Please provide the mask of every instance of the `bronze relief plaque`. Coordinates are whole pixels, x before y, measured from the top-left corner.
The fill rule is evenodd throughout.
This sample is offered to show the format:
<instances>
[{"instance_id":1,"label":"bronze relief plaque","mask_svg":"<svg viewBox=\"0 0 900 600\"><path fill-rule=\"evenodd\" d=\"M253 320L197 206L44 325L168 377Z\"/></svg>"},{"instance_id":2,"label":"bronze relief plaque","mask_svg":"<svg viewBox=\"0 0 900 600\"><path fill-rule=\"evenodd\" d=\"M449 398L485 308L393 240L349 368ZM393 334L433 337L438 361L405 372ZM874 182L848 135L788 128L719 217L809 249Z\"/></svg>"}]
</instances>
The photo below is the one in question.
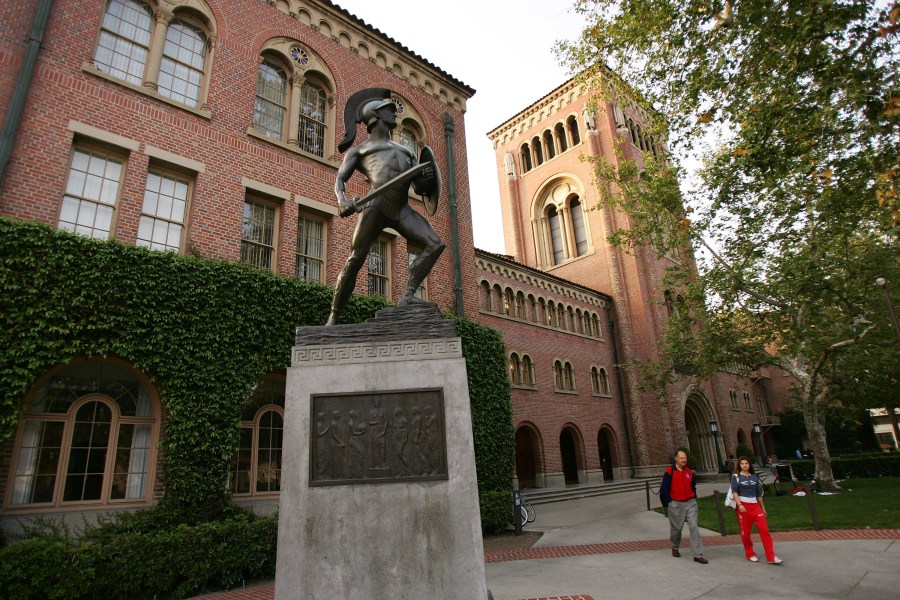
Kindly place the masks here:
<instances>
[{"instance_id":1,"label":"bronze relief plaque","mask_svg":"<svg viewBox=\"0 0 900 600\"><path fill-rule=\"evenodd\" d=\"M440 388L369 393L311 395L311 412L310 486L343 485L436 480L448 479L443 396Z\"/></svg>"}]
</instances>

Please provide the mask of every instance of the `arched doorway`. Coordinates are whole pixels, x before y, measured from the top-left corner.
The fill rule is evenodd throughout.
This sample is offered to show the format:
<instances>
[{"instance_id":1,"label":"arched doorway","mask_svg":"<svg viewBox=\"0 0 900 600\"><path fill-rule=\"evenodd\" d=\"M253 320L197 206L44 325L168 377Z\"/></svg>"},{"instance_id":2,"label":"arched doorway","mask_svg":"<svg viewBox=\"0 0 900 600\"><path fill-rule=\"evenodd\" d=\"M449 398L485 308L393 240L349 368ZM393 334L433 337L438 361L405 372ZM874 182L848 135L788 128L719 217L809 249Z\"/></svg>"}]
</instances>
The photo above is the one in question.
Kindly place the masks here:
<instances>
[{"instance_id":1,"label":"arched doorway","mask_svg":"<svg viewBox=\"0 0 900 600\"><path fill-rule=\"evenodd\" d=\"M578 471L577 448L576 446L575 435L570 427L565 427L560 434L560 451L562 460L563 472L566 484L579 484Z\"/></svg>"},{"instance_id":2,"label":"arched doorway","mask_svg":"<svg viewBox=\"0 0 900 600\"><path fill-rule=\"evenodd\" d=\"M539 452L539 440L534 430L528 426L520 426L515 433L515 457L516 471L519 488L533 488L538 487L537 480L537 467Z\"/></svg>"},{"instance_id":3,"label":"arched doorway","mask_svg":"<svg viewBox=\"0 0 900 600\"><path fill-rule=\"evenodd\" d=\"M616 464L614 460L613 451L615 447L614 435L610 429L606 427L601 427L597 436L597 442L599 459L605 482L614 480L613 468Z\"/></svg>"},{"instance_id":4,"label":"arched doorway","mask_svg":"<svg viewBox=\"0 0 900 600\"><path fill-rule=\"evenodd\" d=\"M695 458L698 470L703 471L718 471L719 467L714 438L709 429L709 421L715 419L714 414L706 398L698 393L691 393L685 405L685 412L684 416L689 450Z\"/></svg>"}]
</instances>

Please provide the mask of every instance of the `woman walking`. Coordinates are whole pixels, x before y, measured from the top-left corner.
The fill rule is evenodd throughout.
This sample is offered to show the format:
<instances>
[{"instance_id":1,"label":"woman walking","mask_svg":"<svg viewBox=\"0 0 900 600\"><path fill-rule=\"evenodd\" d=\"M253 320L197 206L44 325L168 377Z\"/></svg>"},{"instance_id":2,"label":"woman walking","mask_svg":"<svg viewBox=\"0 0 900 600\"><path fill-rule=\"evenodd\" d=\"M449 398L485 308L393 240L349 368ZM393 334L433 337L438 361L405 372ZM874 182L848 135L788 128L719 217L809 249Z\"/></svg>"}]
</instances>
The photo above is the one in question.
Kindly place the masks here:
<instances>
[{"instance_id":1,"label":"woman walking","mask_svg":"<svg viewBox=\"0 0 900 600\"><path fill-rule=\"evenodd\" d=\"M752 464L747 457L740 457L738 464L736 476L732 478L731 487L736 504L736 510L740 533L747 559L752 562L758 562L751 538L751 528L755 524L762 542L768 564L780 565L784 562L775 555L773 540L768 528L767 519L767 513L763 499L763 486L755 472Z\"/></svg>"}]
</instances>

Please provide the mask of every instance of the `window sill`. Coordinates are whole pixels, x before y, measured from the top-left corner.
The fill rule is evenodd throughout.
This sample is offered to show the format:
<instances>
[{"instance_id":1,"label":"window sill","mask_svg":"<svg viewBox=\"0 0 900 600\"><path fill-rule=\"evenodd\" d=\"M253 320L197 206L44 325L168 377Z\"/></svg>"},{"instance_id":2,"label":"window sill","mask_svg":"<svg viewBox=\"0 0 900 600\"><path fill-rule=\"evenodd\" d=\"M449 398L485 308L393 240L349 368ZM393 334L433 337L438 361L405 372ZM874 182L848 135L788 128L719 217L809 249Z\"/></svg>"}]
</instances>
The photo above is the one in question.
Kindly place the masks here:
<instances>
[{"instance_id":1,"label":"window sill","mask_svg":"<svg viewBox=\"0 0 900 600\"><path fill-rule=\"evenodd\" d=\"M554 391L555 393L571 395L578 395L578 394L577 390L573 390L555 389Z\"/></svg>"},{"instance_id":2,"label":"window sill","mask_svg":"<svg viewBox=\"0 0 900 600\"><path fill-rule=\"evenodd\" d=\"M260 133L251 125L246 131L247 135L254 138L268 143L303 157L316 161L333 168L337 168L339 165L337 161L327 159L305 151L297 146L290 145L284 142L270 138Z\"/></svg>"},{"instance_id":3,"label":"window sill","mask_svg":"<svg viewBox=\"0 0 900 600\"><path fill-rule=\"evenodd\" d=\"M535 386L519 384L512 384L510 385L511 389L519 389L529 391L537 391L537 387Z\"/></svg>"},{"instance_id":4,"label":"window sill","mask_svg":"<svg viewBox=\"0 0 900 600\"><path fill-rule=\"evenodd\" d=\"M82 71L88 74L116 84L174 107L191 113L203 118L208 119L212 119L212 113L207 110L194 108L178 102L160 94L155 90L141 86L137 86L112 76L99 69L89 62L82 63Z\"/></svg>"}]
</instances>

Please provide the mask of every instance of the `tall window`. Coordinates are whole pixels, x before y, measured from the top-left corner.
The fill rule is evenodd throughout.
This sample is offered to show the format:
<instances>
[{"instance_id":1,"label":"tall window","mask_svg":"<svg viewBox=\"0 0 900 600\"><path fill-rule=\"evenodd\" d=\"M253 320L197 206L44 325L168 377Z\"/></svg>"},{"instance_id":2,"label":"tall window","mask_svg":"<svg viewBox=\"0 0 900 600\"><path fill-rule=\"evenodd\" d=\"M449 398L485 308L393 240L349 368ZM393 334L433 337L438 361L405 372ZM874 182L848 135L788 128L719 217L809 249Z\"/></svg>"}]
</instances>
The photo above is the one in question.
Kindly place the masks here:
<instances>
[{"instance_id":1,"label":"tall window","mask_svg":"<svg viewBox=\"0 0 900 600\"><path fill-rule=\"evenodd\" d=\"M25 409L16 445L10 505L39 505L57 507L75 504L105 504L149 501L152 485L152 451L156 443L156 410L144 381L128 368L106 362L87 362L64 368L48 379L34 394Z\"/></svg>"},{"instance_id":2,"label":"tall window","mask_svg":"<svg viewBox=\"0 0 900 600\"><path fill-rule=\"evenodd\" d=\"M231 490L237 495L252 495L280 492L283 437L283 420L285 400L285 379L280 377L266 378L257 385L242 413L239 446L233 459L230 481Z\"/></svg>"},{"instance_id":3,"label":"tall window","mask_svg":"<svg viewBox=\"0 0 900 600\"><path fill-rule=\"evenodd\" d=\"M534 363L528 355L523 355L522 360L522 372L524 385L533 386L535 385Z\"/></svg>"},{"instance_id":4,"label":"tall window","mask_svg":"<svg viewBox=\"0 0 900 600\"><path fill-rule=\"evenodd\" d=\"M529 145L526 143L521 146L520 150L520 154L522 162L522 168L523 172L531 171L532 167L531 153Z\"/></svg>"},{"instance_id":5,"label":"tall window","mask_svg":"<svg viewBox=\"0 0 900 600\"><path fill-rule=\"evenodd\" d=\"M241 251L240 260L255 267L266 269L271 269L274 263L275 239L275 208L271 205L249 198L245 201L243 215Z\"/></svg>"},{"instance_id":6,"label":"tall window","mask_svg":"<svg viewBox=\"0 0 900 600\"><path fill-rule=\"evenodd\" d=\"M389 287L389 254L388 256L389 245L387 241L383 240L376 240L371 247L368 256L368 295L388 297Z\"/></svg>"},{"instance_id":7,"label":"tall window","mask_svg":"<svg viewBox=\"0 0 900 600\"><path fill-rule=\"evenodd\" d=\"M587 253L588 247L588 243L585 226L584 215L581 203L578 199L573 199L570 203L570 211L572 222L573 233L576 244L576 256L582 256Z\"/></svg>"},{"instance_id":8,"label":"tall window","mask_svg":"<svg viewBox=\"0 0 900 600\"><path fill-rule=\"evenodd\" d=\"M564 389L568 391L575 391L575 378L573 366L567 361L564 366L564 370L563 377Z\"/></svg>"},{"instance_id":9,"label":"tall window","mask_svg":"<svg viewBox=\"0 0 900 600\"><path fill-rule=\"evenodd\" d=\"M298 231L295 274L298 279L309 281L323 282L324 262L324 223L320 220L311 218L301 214L298 218Z\"/></svg>"},{"instance_id":10,"label":"tall window","mask_svg":"<svg viewBox=\"0 0 900 600\"><path fill-rule=\"evenodd\" d=\"M750 411L752 411L751 397L749 393L747 392L743 392L743 397L745 408L745 410Z\"/></svg>"},{"instance_id":11,"label":"tall window","mask_svg":"<svg viewBox=\"0 0 900 600\"><path fill-rule=\"evenodd\" d=\"M301 87L300 116L298 135L298 142L301 149L318 156L324 156L325 138L326 99L325 90L317 84L306 80Z\"/></svg>"},{"instance_id":12,"label":"tall window","mask_svg":"<svg viewBox=\"0 0 900 600\"><path fill-rule=\"evenodd\" d=\"M600 394L605 395L609 395L610 393L609 382L607 373L605 369L601 368L597 372L598 386L598 390Z\"/></svg>"},{"instance_id":13,"label":"tall window","mask_svg":"<svg viewBox=\"0 0 900 600\"><path fill-rule=\"evenodd\" d=\"M160 94L191 107L198 106L201 84L203 78L207 41L205 34L198 28L184 21L175 19L168 26L158 82L158 90Z\"/></svg>"},{"instance_id":14,"label":"tall window","mask_svg":"<svg viewBox=\"0 0 900 600\"><path fill-rule=\"evenodd\" d=\"M211 46L208 42L215 33L214 21L205 4L194 0L174 0L168 4L166 11L156 14L153 4L139 0L108 0L92 65L99 71L141 89L149 88L157 91L159 95L189 107L195 108L201 106L204 94L204 81L208 74ZM188 19L182 18L186 6L192 11Z\"/></svg>"},{"instance_id":15,"label":"tall window","mask_svg":"<svg viewBox=\"0 0 900 600\"><path fill-rule=\"evenodd\" d=\"M142 213L140 221L136 245L158 250L180 251L186 208L190 186L186 179L151 170L148 175L144 196Z\"/></svg>"},{"instance_id":16,"label":"tall window","mask_svg":"<svg viewBox=\"0 0 900 600\"><path fill-rule=\"evenodd\" d=\"M561 153L566 151L568 147L566 137L565 131L562 123L557 123L555 126L554 131L557 143L559 146Z\"/></svg>"},{"instance_id":17,"label":"tall window","mask_svg":"<svg viewBox=\"0 0 900 600\"><path fill-rule=\"evenodd\" d=\"M573 147L580 144L580 136L578 123L576 117L573 115L568 118L566 122L572 142Z\"/></svg>"},{"instance_id":18,"label":"tall window","mask_svg":"<svg viewBox=\"0 0 900 600\"><path fill-rule=\"evenodd\" d=\"M399 143L407 147L416 155L418 155L418 137L413 129L407 126L400 128L398 136Z\"/></svg>"},{"instance_id":19,"label":"tall window","mask_svg":"<svg viewBox=\"0 0 900 600\"><path fill-rule=\"evenodd\" d=\"M282 139L285 128L285 118L287 103L287 76L285 71L274 62L264 61L258 66L256 94L254 105L254 128L267 137L278 140Z\"/></svg>"},{"instance_id":20,"label":"tall window","mask_svg":"<svg viewBox=\"0 0 900 600\"><path fill-rule=\"evenodd\" d=\"M513 385L520 385L523 383L522 370L522 366L520 358L517 353L511 353L509 360L509 371L510 383Z\"/></svg>"},{"instance_id":21,"label":"tall window","mask_svg":"<svg viewBox=\"0 0 900 600\"><path fill-rule=\"evenodd\" d=\"M737 393L733 388L729 392L731 403L733 409L738 410L739 408Z\"/></svg>"},{"instance_id":22,"label":"tall window","mask_svg":"<svg viewBox=\"0 0 900 600\"><path fill-rule=\"evenodd\" d=\"M554 362L553 370L554 372L554 384L556 389L560 390L564 389L564 384L563 367L562 362L558 360Z\"/></svg>"},{"instance_id":23,"label":"tall window","mask_svg":"<svg viewBox=\"0 0 900 600\"><path fill-rule=\"evenodd\" d=\"M145 65L147 61L153 23L153 16L148 6L142 2L130 0L110 0L103 18L98 46L95 53L94 64L100 70L134 85L141 85Z\"/></svg>"},{"instance_id":24,"label":"tall window","mask_svg":"<svg viewBox=\"0 0 900 600\"><path fill-rule=\"evenodd\" d=\"M550 233L550 237L552 248L554 265L561 264L565 258L565 254L562 237L562 229L560 217L555 206L550 205L547 210L547 217Z\"/></svg>"},{"instance_id":25,"label":"tall window","mask_svg":"<svg viewBox=\"0 0 900 600\"><path fill-rule=\"evenodd\" d=\"M84 148L75 148L69 171L58 224L59 228L94 238L107 239L111 234L115 207L118 199L120 183L124 171L122 160L105 152Z\"/></svg>"},{"instance_id":26,"label":"tall window","mask_svg":"<svg viewBox=\"0 0 900 600\"><path fill-rule=\"evenodd\" d=\"M548 128L543 134L543 138L544 146L546 149L547 159L549 160L555 157L555 149L553 137L551 132Z\"/></svg>"}]
</instances>

